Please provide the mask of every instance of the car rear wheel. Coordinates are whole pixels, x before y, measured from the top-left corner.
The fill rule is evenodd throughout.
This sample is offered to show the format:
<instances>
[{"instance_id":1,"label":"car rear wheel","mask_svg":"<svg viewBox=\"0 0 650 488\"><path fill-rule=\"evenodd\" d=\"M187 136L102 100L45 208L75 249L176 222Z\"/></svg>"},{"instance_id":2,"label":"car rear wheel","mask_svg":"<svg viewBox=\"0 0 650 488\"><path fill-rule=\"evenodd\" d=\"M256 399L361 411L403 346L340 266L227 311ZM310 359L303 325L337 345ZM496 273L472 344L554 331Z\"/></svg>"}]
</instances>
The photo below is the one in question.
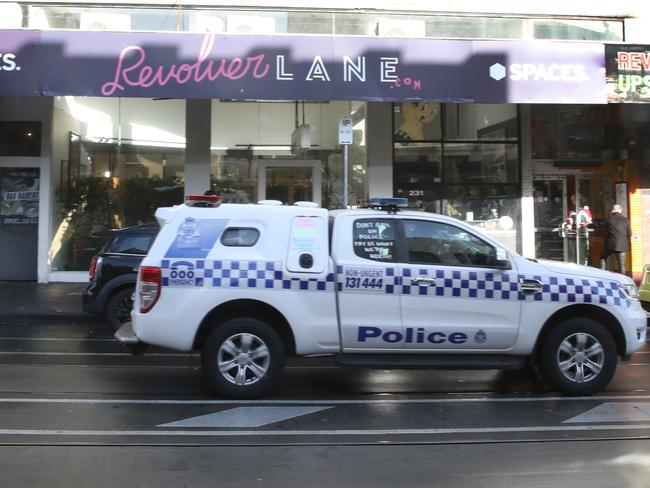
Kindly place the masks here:
<instances>
[{"instance_id":1,"label":"car rear wheel","mask_svg":"<svg viewBox=\"0 0 650 488\"><path fill-rule=\"evenodd\" d=\"M544 378L553 389L569 395L589 395L599 392L609 384L615 372L617 364L617 352L615 343L611 335L603 325L593 320L584 318L568 319L557 325L547 336L542 347L542 362L541 367Z\"/></svg>"},{"instance_id":2,"label":"car rear wheel","mask_svg":"<svg viewBox=\"0 0 650 488\"><path fill-rule=\"evenodd\" d=\"M131 313L133 306L134 287L128 287L120 290L111 298L107 306L106 313L106 318L111 326L118 330L125 322L131 321Z\"/></svg>"},{"instance_id":3,"label":"car rear wheel","mask_svg":"<svg viewBox=\"0 0 650 488\"><path fill-rule=\"evenodd\" d=\"M283 374L285 354L283 345L275 330L263 321L253 318L235 318L224 322L210 333L204 345L202 353L202 371L207 386L216 393L229 398L243 399L261 397L273 390L280 382Z\"/></svg>"}]
</instances>

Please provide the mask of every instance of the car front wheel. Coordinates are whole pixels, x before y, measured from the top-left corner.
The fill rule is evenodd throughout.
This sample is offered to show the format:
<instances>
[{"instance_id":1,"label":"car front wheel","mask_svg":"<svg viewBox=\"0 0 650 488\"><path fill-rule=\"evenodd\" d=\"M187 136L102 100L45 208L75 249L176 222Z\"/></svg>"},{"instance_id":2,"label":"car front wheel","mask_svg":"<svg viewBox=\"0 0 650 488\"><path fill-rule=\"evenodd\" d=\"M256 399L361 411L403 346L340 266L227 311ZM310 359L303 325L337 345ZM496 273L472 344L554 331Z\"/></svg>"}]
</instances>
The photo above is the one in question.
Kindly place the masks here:
<instances>
[{"instance_id":1,"label":"car front wheel","mask_svg":"<svg viewBox=\"0 0 650 488\"><path fill-rule=\"evenodd\" d=\"M584 318L576 318L567 320L557 325L547 336L542 346L541 369L545 379L553 389L569 395L589 395L599 392L609 384L615 372L617 364L617 352L615 343L611 335L603 325L593 320Z\"/></svg>"},{"instance_id":2,"label":"car front wheel","mask_svg":"<svg viewBox=\"0 0 650 488\"><path fill-rule=\"evenodd\" d=\"M285 353L283 345L275 330L263 321L253 318L235 318L227 321L217 327L209 334L202 351L202 369L205 382L212 391L229 398L243 399L260 397L265 395L278 386L283 374Z\"/></svg>"}]
</instances>

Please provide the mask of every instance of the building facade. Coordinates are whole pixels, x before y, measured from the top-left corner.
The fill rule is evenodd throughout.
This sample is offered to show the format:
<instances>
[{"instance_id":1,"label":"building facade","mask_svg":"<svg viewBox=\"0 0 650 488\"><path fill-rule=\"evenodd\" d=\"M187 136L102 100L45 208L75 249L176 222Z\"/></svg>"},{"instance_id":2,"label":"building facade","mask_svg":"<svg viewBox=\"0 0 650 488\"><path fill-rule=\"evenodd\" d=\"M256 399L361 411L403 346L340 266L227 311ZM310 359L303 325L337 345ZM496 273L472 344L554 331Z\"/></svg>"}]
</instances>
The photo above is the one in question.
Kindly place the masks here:
<instances>
[{"instance_id":1,"label":"building facade","mask_svg":"<svg viewBox=\"0 0 650 488\"><path fill-rule=\"evenodd\" d=\"M564 5L560 2L492 2L488 13L482 2L447 2L443 12L422 1L331 3L325 10L315 2L198 2L181 6L175 2L0 2L0 185L1 189L0 252L10 257L0 271L0 280L86 281L89 261L112 229L152 220L155 207L181 203L185 194L213 190L228 202L248 203L267 198L287 202L313 200L330 209L344 205L345 156L349 170L347 201L355 205L375 196L405 196L413 208L443 213L472 223L525 256L596 264L604 241L599 229L576 237L561 231L567 217L587 205L594 221L604 219L613 202L622 203L634 227L628 268L638 275L650 258L649 246L650 152L648 147L650 82L643 7L630 12L604 2ZM339 123L350 118L354 137L346 152L339 142Z\"/></svg>"}]
</instances>

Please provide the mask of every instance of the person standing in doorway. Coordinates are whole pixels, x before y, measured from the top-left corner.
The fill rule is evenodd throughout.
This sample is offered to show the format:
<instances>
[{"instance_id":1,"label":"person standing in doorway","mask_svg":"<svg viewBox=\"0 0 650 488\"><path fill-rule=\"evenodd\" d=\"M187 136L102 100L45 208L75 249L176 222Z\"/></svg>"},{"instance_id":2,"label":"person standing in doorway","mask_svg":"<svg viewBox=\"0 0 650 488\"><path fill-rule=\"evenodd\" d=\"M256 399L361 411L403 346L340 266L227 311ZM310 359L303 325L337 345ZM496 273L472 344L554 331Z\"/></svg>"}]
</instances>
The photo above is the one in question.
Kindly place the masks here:
<instances>
[{"instance_id":1,"label":"person standing in doorway","mask_svg":"<svg viewBox=\"0 0 650 488\"><path fill-rule=\"evenodd\" d=\"M621 274L625 274L625 265L626 253L629 247L629 242L631 235L631 228L628 220L622 213L622 207L618 204L614 204L609 216L604 222L606 234L605 241L605 246L600 261L601 265L601 269L607 270L607 258L612 254L616 255L618 262L618 270Z\"/></svg>"},{"instance_id":2,"label":"person standing in doorway","mask_svg":"<svg viewBox=\"0 0 650 488\"><path fill-rule=\"evenodd\" d=\"M571 205L568 209L567 214L568 216L562 226L561 233L562 237L566 239L566 251L565 262L573 262L579 264L586 265L590 265L590 236L592 232L592 215L588 205L584 205L580 210L576 212L575 207L575 195L571 196Z\"/></svg>"}]
</instances>

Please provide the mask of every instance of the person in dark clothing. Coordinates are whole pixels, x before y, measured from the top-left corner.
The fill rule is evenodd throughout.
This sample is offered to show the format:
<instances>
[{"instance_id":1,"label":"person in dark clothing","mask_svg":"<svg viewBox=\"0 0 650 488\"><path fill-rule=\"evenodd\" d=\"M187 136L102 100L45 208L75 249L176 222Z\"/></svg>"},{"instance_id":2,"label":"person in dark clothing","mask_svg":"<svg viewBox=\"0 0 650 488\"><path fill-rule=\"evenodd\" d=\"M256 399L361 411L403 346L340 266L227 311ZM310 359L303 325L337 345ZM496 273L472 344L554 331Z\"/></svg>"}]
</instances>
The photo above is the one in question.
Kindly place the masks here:
<instances>
[{"instance_id":1,"label":"person in dark clothing","mask_svg":"<svg viewBox=\"0 0 650 488\"><path fill-rule=\"evenodd\" d=\"M629 242L631 235L631 231L629 221L622 213L622 208L619 204L615 204L612 208L610 215L604 222L606 233L604 249L600 259L601 269L607 270L607 258L612 254L616 255L618 262L618 271L625 275L625 263L626 253L629 247Z\"/></svg>"}]
</instances>

